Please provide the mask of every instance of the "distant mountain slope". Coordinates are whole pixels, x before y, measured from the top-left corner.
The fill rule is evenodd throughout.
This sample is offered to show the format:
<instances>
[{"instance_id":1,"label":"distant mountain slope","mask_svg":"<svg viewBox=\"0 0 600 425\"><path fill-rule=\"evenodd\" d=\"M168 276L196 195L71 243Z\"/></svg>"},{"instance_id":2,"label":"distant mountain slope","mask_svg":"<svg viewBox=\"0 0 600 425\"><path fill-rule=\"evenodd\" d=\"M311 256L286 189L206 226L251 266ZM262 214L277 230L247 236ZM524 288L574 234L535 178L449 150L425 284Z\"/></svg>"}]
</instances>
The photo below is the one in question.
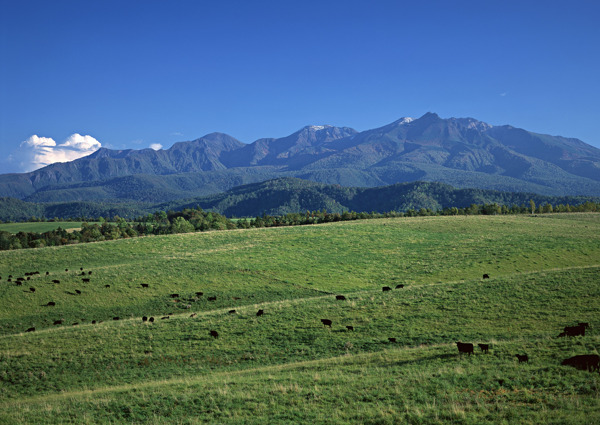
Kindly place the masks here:
<instances>
[{"instance_id":1,"label":"distant mountain slope","mask_svg":"<svg viewBox=\"0 0 600 425\"><path fill-rule=\"evenodd\" d=\"M372 187L419 180L447 183L453 186L538 193L549 195L600 195L600 150L577 139L539 134L508 126L492 126L471 118L442 118L429 112L418 119L403 118L380 128L359 132L347 127L308 126L289 136L277 139L260 139L248 145L222 133L213 133L193 141L177 143L169 149L156 151L150 149L118 151L102 149L89 156L68 163L54 164L29 173L0 175L0 195L45 202L68 199L77 200L143 200L157 202L224 191L237 185L281 177L295 177L332 184Z\"/></svg>"},{"instance_id":2,"label":"distant mountain slope","mask_svg":"<svg viewBox=\"0 0 600 425\"><path fill-rule=\"evenodd\" d=\"M0 198L0 220L26 220L33 216L50 218L91 217L111 217L115 215L131 218L162 210L181 210L185 208L198 207L232 217L252 217L264 214L277 215L326 209L330 212L354 211L359 212L379 212L417 210L424 208L439 210L450 207L466 207L472 204L496 203L506 205L528 205L531 198L538 204L548 203L577 205L588 200L600 203L599 197L564 197L546 196L528 193L517 193L478 189L456 189L447 184L428 182L412 182L372 188L346 187L313 182L294 178L282 178L239 186L225 192L202 197L175 200L158 204L126 201L116 202L79 202L31 203L12 198Z\"/></svg>"},{"instance_id":3,"label":"distant mountain slope","mask_svg":"<svg viewBox=\"0 0 600 425\"><path fill-rule=\"evenodd\" d=\"M155 205L160 210L171 209L178 210L196 206L232 217L252 217L264 214L277 215L326 209L330 212L354 211L359 212L379 212L415 210L426 208L433 210L440 210L451 207L467 207L473 204L497 203L503 205L529 205L529 200L533 199L538 204L550 203L555 205L562 204L576 205L589 200L599 203L600 197L564 197L546 196L529 193L517 193L478 189L456 189L447 184L428 182L411 182L371 188L345 187L337 185L330 185L293 178L282 178L269 181L240 186L223 193L201 198Z\"/></svg>"}]
</instances>

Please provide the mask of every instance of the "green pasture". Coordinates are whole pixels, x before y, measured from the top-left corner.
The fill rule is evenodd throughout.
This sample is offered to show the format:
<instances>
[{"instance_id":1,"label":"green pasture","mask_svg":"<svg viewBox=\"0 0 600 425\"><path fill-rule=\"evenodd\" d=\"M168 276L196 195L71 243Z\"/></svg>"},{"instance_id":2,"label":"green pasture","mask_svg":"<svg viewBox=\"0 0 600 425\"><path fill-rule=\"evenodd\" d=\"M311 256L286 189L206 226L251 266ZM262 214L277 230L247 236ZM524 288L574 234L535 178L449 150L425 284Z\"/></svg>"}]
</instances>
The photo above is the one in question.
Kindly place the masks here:
<instances>
[{"instance_id":1,"label":"green pasture","mask_svg":"<svg viewBox=\"0 0 600 425\"><path fill-rule=\"evenodd\" d=\"M21 222L17 223L0 223L0 231L3 231L15 234L21 232L42 233L58 229L59 227L66 230L75 229L80 229L82 225L82 222Z\"/></svg>"},{"instance_id":2,"label":"green pasture","mask_svg":"<svg viewBox=\"0 0 600 425\"><path fill-rule=\"evenodd\" d=\"M559 365L563 359L578 354L598 353L600 342L600 214L557 214L536 216L478 216L381 219L310 226L214 232L149 237L49 248L0 252L0 423L307 423L597 423L600 418L600 375ZM458 355L456 341L491 344L490 354ZM557 338L563 327L580 321L591 322L585 337ZM32 271L40 271L17 287L14 279ZM515 354L529 354L529 363L518 364ZM154 323L142 322L142 316L154 317ZM331 328L322 325L321 319L331 319ZM219 332L217 339L210 336L211 329Z\"/></svg>"}]
</instances>

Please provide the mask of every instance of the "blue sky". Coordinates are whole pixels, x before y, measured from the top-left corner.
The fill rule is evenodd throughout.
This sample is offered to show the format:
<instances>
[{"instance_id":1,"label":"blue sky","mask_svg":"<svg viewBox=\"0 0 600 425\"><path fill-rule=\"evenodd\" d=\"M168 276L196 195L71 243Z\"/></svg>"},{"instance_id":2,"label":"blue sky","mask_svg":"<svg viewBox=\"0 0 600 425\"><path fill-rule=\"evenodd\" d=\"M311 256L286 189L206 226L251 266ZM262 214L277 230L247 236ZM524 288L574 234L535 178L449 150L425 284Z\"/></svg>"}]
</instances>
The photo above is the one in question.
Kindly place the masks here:
<instances>
[{"instance_id":1,"label":"blue sky","mask_svg":"<svg viewBox=\"0 0 600 425\"><path fill-rule=\"evenodd\" d=\"M43 146L56 160L99 147L143 149L157 143L167 148L177 141L190 140L218 130L248 143L262 137L283 137L308 124L327 124L352 127L360 131L384 125L404 116L418 117L429 111L448 117L473 117L494 125L509 124L537 132L578 138L600 148L600 2L594 1L361 1L61 1L0 1L0 173L23 171L33 159L26 149Z\"/></svg>"}]
</instances>

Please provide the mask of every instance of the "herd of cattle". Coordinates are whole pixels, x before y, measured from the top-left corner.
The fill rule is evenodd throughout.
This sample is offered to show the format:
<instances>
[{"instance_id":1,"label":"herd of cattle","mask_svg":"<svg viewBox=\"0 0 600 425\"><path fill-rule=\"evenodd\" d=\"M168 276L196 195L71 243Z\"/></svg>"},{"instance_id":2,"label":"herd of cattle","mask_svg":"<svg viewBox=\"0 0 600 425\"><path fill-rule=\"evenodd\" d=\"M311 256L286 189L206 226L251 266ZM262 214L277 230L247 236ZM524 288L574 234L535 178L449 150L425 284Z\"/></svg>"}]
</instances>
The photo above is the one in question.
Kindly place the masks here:
<instances>
[{"instance_id":1,"label":"herd of cattle","mask_svg":"<svg viewBox=\"0 0 600 425\"><path fill-rule=\"evenodd\" d=\"M596 354L587 354L583 355L577 355L563 360L561 364L574 367L580 370L586 370L591 372L598 371L600 374L600 356ZM557 337L568 337L585 336L585 330L590 327L588 322L580 322L575 326L566 326ZM474 354L474 344L456 341L459 355L465 354L470 355ZM26 281L30 281L33 276L40 275L39 271L24 273L24 277L17 277L14 281L16 286L20 286ZM489 344L479 342L478 346L483 354L489 354ZM529 362L529 358L527 354L515 354L519 363ZM333 323L332 319L321 319L322 324L331 328ZM154 322L154 317L142 316L142 322ZM215 339L219 337L219 333L215 330L210 330L209 335ZM348 300L344 295L336 295L335 299L341 301ZM256 317L264 316L264 309L257 310ZM393 289L387 285L381 288L383 292L388 292ZM56 302L50 301L43 305L49 307L56 306ZM81 277L83 283L90 283L90 277ZM60 319L53 322L54 325L62 325L64 320ZM68 293L74 295L82 295L81 290L75 289L75 293ZM60 279L51 279L52 284L60 284ZM346 325L347 331L354 331L353 325ZM207 301L216 301L216 296L207 297ZM32 332L36 330L35 327L30 327L24 332ZM13 275L8 275L7 282L13 282ZM392 343L396 343L396 338L391 337L387 340ZM175 293L169 295L172 298L179 298L179 294ZM80 276L85 276L86 272L80 267ZM30 287L28 292L35 293L36 287ZM204 292L196 292L196 297L202 297ZM150 284L142 283L141 288L148 288ZM161 319L168 319L172 314L171 312L166 316L161 317ZM400 289L405 286L402 284L398 284L395 289ZM237 310L231 309L228 313L235 314ZM101 323L102 321L93 320L91 324ZM489 275L484 274L482 279L489 279ZM112 320L120 320L120 317L116 316ZM92 271L88 271L87 276L92 275ZM48 276L51 274L47 271L44 275ZM197 313L193 313L190 317L195 317ZM69 268L64 271L69 273ZM107 289L111 285L105 285ZM78 325L77 321L72 325ZM233 299L240 299L236 297ZM192 307L188 305L187 308Z\"/></svg>"}]
</instances>

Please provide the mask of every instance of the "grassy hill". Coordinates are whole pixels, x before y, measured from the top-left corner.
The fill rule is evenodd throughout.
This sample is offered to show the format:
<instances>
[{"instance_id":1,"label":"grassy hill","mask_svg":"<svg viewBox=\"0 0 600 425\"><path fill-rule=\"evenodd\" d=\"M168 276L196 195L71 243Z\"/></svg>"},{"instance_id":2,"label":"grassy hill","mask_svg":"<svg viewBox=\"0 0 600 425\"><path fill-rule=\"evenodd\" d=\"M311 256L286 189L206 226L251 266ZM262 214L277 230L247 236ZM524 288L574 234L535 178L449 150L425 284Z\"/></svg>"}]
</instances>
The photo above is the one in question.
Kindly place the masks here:
<instances>
[{"instance_id":1,"label":"grassy hill","mask_svg":"<svg viewBox=\"0 0 600 425\"><path fill-rule=\"evenodd\" d=\"M157 236L54 248L0 252L0 423L307 423L569 423L596 423L600 418L599 375L559 365L573 354L597 353L600 346L600 214L559 214L534 216L473 216L382 219L311 226ZM456 341L491 343L490 354L458 355ZM582 321L592 324L585 337L555 338L563 327ZM19 286L6 281L33 271L41 272ZM518 364L515 354L529 354L529 363ZM330 329L319 321L326 318L333 321ZM142 316L155 317L154 323L142 322ZM82 282L81 266L90 282ZM220 334L216 339L208 334L213 329ZM382 286L395 288L383 293Z\"/></svg>"}]
</instances>

